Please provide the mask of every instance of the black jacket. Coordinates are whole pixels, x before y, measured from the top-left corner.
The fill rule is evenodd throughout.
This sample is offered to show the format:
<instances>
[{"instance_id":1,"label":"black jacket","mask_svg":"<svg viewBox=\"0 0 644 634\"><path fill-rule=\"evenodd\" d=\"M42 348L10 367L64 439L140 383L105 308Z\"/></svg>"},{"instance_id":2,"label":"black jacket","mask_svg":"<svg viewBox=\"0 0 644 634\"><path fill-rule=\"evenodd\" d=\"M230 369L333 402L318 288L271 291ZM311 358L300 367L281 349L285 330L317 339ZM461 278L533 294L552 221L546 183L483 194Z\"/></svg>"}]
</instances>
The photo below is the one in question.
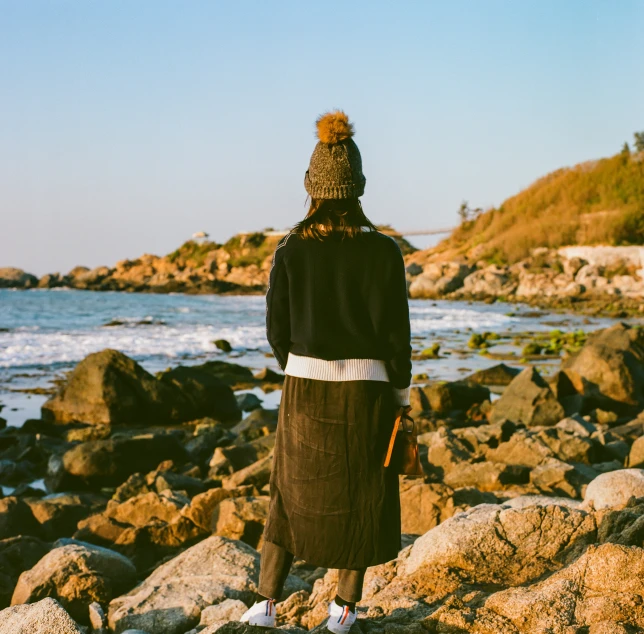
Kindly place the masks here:
<instances>
[{"instance_id":1,"label":"black jacket","mask_svg":"<svg viewBox=\"0 0 644 634\"><path fill-rule=\"evenodd\" d=\"M338 232L322 240L306 239L292 232L281 240L274 253L267 294L267 336L280 367L284 370L289 353L329 360L359 358L385 360L390 381L394 388L408 388L411 378L411 355L409 314L404 264L401 251L394 239L376 231L366 231L352 239Z\"/></svg>"}]
</instances>

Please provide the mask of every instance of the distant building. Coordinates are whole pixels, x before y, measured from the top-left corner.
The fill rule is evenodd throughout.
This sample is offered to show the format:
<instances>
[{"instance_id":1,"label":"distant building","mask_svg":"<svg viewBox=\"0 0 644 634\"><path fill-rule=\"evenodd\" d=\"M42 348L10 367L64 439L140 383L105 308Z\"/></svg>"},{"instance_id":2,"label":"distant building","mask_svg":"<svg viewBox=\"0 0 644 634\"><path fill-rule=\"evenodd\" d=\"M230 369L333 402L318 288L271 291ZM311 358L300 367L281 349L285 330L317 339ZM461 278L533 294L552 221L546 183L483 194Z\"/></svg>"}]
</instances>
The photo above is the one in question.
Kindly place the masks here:
<instances>
[{"instance_id":1,"label":"distant building","mask_svg":"<svg viewBox=\"0 0 644 634\"><path fill-rule=\"evenodd\" d=\"M208 233L204 231L200 231L193 234L192 239L198 242L202 242L206 241L209 237Z\"/></svg>"}]
</instances>

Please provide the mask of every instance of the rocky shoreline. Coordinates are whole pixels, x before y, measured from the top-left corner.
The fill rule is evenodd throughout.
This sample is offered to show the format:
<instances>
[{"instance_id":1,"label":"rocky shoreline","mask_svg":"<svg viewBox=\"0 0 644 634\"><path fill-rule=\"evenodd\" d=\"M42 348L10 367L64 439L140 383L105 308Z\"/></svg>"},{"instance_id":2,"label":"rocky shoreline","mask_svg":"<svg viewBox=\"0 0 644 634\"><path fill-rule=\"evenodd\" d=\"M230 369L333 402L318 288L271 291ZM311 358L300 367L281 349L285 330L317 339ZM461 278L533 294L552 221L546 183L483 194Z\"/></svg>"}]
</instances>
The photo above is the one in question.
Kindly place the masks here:
<instances>
[{"instance_id":1,"label":"rocky shoreline","mask_svg":"<svg viewBox=\"0 0 644 634\"><path fill-rule=\"evenodd\" d=\"M0 484L14 490L0 501L0 610L0 633L203 634L252 631L236 622L255 592L278 410L264 409L255 392L279 390L283 377L268 369L254 375L248 368L223 361L177 367L152 375L122 353L107 349L84 358L42 408L41 418L0 430ZM577 353L566 356L556 372L545 378L533 365L522 369L499 364L458 381L428 381L417 375L411 399L418 427L425 478L400 478L404 546L396 560L369 570L355 630L373 634L459 632L515 634L620 634L644 629L644 540L644 329L618 324L587 336ZM322 628L336 573L297 561L278 607L279 628L295 633ZM30 482L44 478L47 494Z\"/></svg>"},{"instance_id":2,"label":"rocky shoreline","mask_svg":"<svg viewBox=\"0 0 644 634\"><path fill-rule=\"evenodd\" d=\"M536 248L528 258L509 266L478 259L477 247L464 254L436 249L416 250L404 240L398 239L405 256L410 298L521 302L552 309L621 317L644 312L644 247L573 246L556 249ZM0 288L69 288L82 290L166 293L175 292L194 293L247 294L264 293L267 286L272 254L280 236L255 232L236 236L224 244L188 242L169 256L144 255L135 260L124 260L111 267L102 266L91 270L85 267L77 267L65 275L54 273L38 278L20 269L0 268Z\"/></svg>"}]
</instances>

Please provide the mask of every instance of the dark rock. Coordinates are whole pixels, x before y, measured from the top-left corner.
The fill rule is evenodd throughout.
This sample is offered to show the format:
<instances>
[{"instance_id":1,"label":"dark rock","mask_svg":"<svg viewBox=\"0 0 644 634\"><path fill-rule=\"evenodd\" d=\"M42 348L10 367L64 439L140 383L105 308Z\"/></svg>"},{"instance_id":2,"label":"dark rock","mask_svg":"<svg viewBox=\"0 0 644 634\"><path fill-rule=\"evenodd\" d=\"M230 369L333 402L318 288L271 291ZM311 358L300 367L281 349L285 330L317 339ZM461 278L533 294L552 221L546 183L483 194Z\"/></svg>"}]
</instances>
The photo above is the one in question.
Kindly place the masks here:
<instances>
[{"instance_id":1,"label":"dark rock","mask_svg":"<svg viewBox=\"0 0 644 634\"><path fill-rule=\"evenodd\" d=\"M465 381L486 385L500 385L507 386L522 370L514 368L502 363L490 367L476 372L466 378Z\"/></svg>"},{"instance_id":2,"label":"dark rock","mask_svg":"<svg viewBox=\"0 0 644 634\"><path fill-rule=\"evenodd\" d=\"M11 538L0 540L0 610L10 605L11 597L19 576L24 571L33 567L50 549L50 545L33 536L19 536Z\"/></svg>"},{"instance_id":3,"label":"dark rock","mask_svg":"<svg viewBox=\"0 0 644 634\"><path fill-rule=\"evenodd\" d=\"M497 423L507 419L513 422L529 426L542 425L554 425L565 416L564 409L556 399L551 389L534 367L524 369L516 378L514 378L503 394L495 403L490 416L490 422Z\"/></svg>"},{"instance_id":4,"label":"dark rock","mask_svg":"<svg viewBox=\"0 0 644 634\"><path fill-rule=\"evenodd\" d=\"M25 481L29 481L34 480L36 476L33 463L27 461L15 462L11 460L0 459L0 484L11 486L15 486Z\"/></svg>"},{"instance_id":5,"label":"dark rock","mask_svg":"<svg viewBox=\"0 0 644 634\"><path fill-rule=\"evenodd\" d=\"M0 288L16 288L23 289L36 287L38 283L38 278L18 268L8 267L0 268Z\"/></svg>"},{"instance_id":6,"label":"dark rock","mask_svg":"<svg viewBox=\"0 0 644 634\"><path fill-rule=\"evenodd\" d=\"M253 411L244 419L231 429L232 433L236 434L244 441L251 441L261 436L268 435L276 430L278 417L278 410L257 409Z\"/></svg>"},{"instance_id":7,"label":"dark rock","mask_svg":"<svg viewBox=\"0 0 644 634\"><path fill-rule=\"evenodd\" d=\"M262 402L260 398L256 395L252 393L243 393L236 396L239 408L243 411L249 412L262 407Z\"/></svg>"},{"instance_id":8,"label":"dark rock","mask_svg":"<svg viewBox=\"0 0 644 634\"><path fill-rule=\"evenodd\" d=\"M593 397L601 397L611 404L602 408L617 411L626 411L644 407L644 330L620 323L590 335L580 352L564 361L562 367L571 380L578 393Z\"/></svg>"},{"instance_id":9,"label":"dark rock","mask_svg":"<svg viewBox=\"0 0 644 634\"><path fill-rule=\"evenodd\" d=\"M51 541L64 536L68 536L74 533L79 521L105 507L106 502L104 498L90 493L80 494L63 494L50 495L39 499L28 499L24 500L30 507L35 518L42 525L42 533L45 538Z\"/></svg>"},{"instance_id":10,"label":"dark rock","mask_svg":"<svg viewBox=\"0 0 644 634\"><path fill-rule=\"evenodd\" d=\"M226 353L228 353L232 352L232 347L230 343L226 340L224 339L218 339L213 342L216 347Z\"/></svg>"},{"instance_id":11,"label":"dark rock","mask_svg":"<svg viewBox=\"0 0 644 634\"><path fill-rule=\"evenodd\" d=\"M108 349L88 356L75 367L68 380L58 393L43 405L42 416L47 421L67 422L78 421L95 424L162 423L188 421L204 416L213 416L221 420L238 421L241 415L232 390L217 378L199 367L178 367L160 374L156 379L133 360L118 351Z\"/></svg>"},{"instance_id":12,"label":"dark rock","mask_svg":"<svg viewBox=\"0 0 644 634\"><path fill-rule=\"evenodd\" d=\"M177 418L176 404L177 398L175 391L167 383L156 379L133 360L118 351L107 349L88 356L77 365L59 392L42 406L42 419L63 422L80 421L97 424L140 423L162 423Z\"/></svg>"},{"instance_id":13,"label":"dark rock","mask_svg":"<svg viewBox=\"0 0 644 634\"><path fill-rule=\"evenodd\" d=\"M253 375L256 380L261 382L276 383L283 383L285 376L269 368L264 368L258 372Z\"/></svg>"},{"instance_id":14,"label":"dark rock","mask_svg":"<svg viewBox=\"0 0 644 634\"><path fill-rule=\"evenodd\" d=\"M269 482L273 461L272 451L270 454L247 467L241 470L236 472L231 476L223 481L224 488L231 489L246 485L252 485L260 489Z\"/></svg>"},{"instance_id":15,"label":"dark rock","mask_svg":"<svg viewBox=\"0 0 644 634\"><path fill-rule=\"evenodd\" d=\"M235 422L241 420L241 412L238 406L234 393L231 388L218 378L198 367L188 367L180 366L159 375L160 382L170 386L181 395L184 402L179 405L179 416L181 420L193 420L204 416L208 416L224 422Z\"/></svg>"},{"instance_id":16,"label":"dark rock","mask_svg":"<svg viewBox=\"0 0 644 634\"><path fill-rule=\"evenodd\" d=\"M217 378L233 389L245 389L255 386L256 382L251 371L248 367L228 362L220 361L210 361L194 367L204 371Z\"/></svg>"},{"instance_id":17,"label":"dark rock","mask_svg":"<svg viewBox=\"0 0 644 634\"><path fill-rule=\"evenodd\" d=\"M170 434L148 434L134 437L116 437L109 440L92 441L80 444L66 452L62 458L62 476L73 477L72 482L92 486L117 486L122 483L133 473L151 471L163 460L173 460L181 463L185 458L185 451L175 436ZM61 477L60 467L57 461L50 461L50 477L47 484L54 487L66 485L65 477Z\"/></svg>"},{"instance_id":18,"label":"dark rock","mask_svg":"<svg viewBox=\"0 0 644 634\"><path fill-rule=\"evenodd\" d=\"M269 454L275 443L275 434L272 433L266 436L261 436L249 443L240 442L230 446L217 448L214 453L210 462L210 477L216 477L223 475L229 475L236 471L246 467Z\"/></svg>"},{"instance_id":19,"label":"dark rock","mask_svg":"<svg viewBox=\"0 0 644 634\"><path fill-rule=\"evenodd\" d=\"M7 497L0 499L0 540L2 540L20 535L40 536L42 531L39 523L35 518L31 509L24 501L15 497Z\"/></svg>"},{"instance_id":20,"label":"dark rock","mask_svg":"<svg viewBox=\"0 0 644 634\"><path fill-rule=\"evenodd\" d=\"M188 459L193 463L203 468L205 468L212 455L214 450L218 447L229 444L234 440L235 436L226 430L218 423L211 419L202 419L205 421L211 421L211 424L199 424L195 429L193 437L186 442L184 446L188 455Z\"/></svg>"},{"instance_id":21,"label":"dark rock","mask_svg":"<svg viewBox=\"0 0 644 634\"><path fill-rule=\"evenodd\" d=\"M466 381L452 381L454 382L437 383L424 387L423 391L427 397L431 410L440 415L444 415L454 411L466 411L474 405L482 403L490 398L490 392L488 388L475 383L470 383Z\"/></svg>"},{"instance_id":22,"label":"dark rock","mask_svg":"<svg viewBox=\"0 0 644 634\"><path fill-rule=\"evenodd\" d=\"M168 490L177 491L185 491L191 497L196 495L205 491L206 487L202 481L196 478L181 474L175 473L171 471L166 471L157 475L154 481L154 487L158 493Z\"/></svg>"},{"instance_id":23,"label":"dark rock","mask_svg":"<svg viewBox=\"0 0 644 634\"><path fill-rule=\"evenodd\" d=\"M428 412L430 408L429 401L422 387L412 386L410 390L410 406L413 408L411 413L414 417L423 412Z\"/></svg>"},{"instance_id":24,"label":"dark rock","mask_svg":"<svg viewBox=\"0 0 644 634\"><path fill-rule=\"evenodd\" d=\"M134 473L124 482L116 490L111 499L120 503L128 499L142 494L149 493L151 489L145 476L139 473Z\"/></svg>"}]
</instances>

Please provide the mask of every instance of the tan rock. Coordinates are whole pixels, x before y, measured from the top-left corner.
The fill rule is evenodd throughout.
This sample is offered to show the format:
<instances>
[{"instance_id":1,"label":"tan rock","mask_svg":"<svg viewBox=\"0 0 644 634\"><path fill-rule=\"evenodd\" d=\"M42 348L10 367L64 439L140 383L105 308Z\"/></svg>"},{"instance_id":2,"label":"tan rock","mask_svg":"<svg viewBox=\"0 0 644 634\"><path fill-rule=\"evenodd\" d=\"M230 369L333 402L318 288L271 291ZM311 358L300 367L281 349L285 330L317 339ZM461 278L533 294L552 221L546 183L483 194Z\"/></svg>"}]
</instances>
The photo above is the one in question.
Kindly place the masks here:
<instances>
[{"instance_id":1,"label":"tan rock","mask_svg":"<svg viewBox=\"0 0 644 634\"><path fill-rule=\"evenodd\" d=\"M259 497L232 497L222 500L214 509L212 517L212 533L233 539L240 540L255 548L260 548L263 530L267 518L270 499L267 495Z\"/></svg>"},{"instance_id":2,"label":"tan rock","mask_svg":"<svg viewBox=\"0 0 644 634\"><path fill-rule=\"evenodd\" d=\"M12 605L34 602L48 596L58 599L65 608L77 621L88 622L88 607L92 602L105 603L132 586L136 579L136 570L127 558L114 551L78 542L72 542L54 549L46 555L31 569L21 574L12 597Z\"/></svg>"},{"instance_id":3,"label":"tan rock","mask_svg":"<svg viewBox=\"0 0 644 634\"><path fill-rule=\"evenodd\" d=\"M527 426L545 425L547 426L554 425L565 417L565 413L563 407L558 401L547 383L533 366L524 370L512 380L502 395L495 403L491 413L490 422L494 423L509 420L515 423L521 423Z\"/></svg>"},{"instance_id":4,"label":"tan rock","mask_svg":"<svg viewBox=\"0 0 644 634\"><path fill-rule=\"evenodd\" d=\"M51 598L44 599L29 605L21 605L9 608L0 612L0 634L83 634L82 631L57 601Z\"/></svg>"},{"instance_id":5,"label":"tan rock","mask_svg":"<svg viewBox=\"0 0 644 634\"><path fill-rule=\"evenodd\" d=\"M594 509L617 508L623 507L631 497L639 498L644 496L644 469L623 469L601 474L591 481L585 492L584 499L584 505Z\"/></svg>"},{"instance_id":6,"label":"tan rock","mask_svg":"<svg viewBox=\"0 0 644 634\"><path fill-rule=\"evenodd\" d=\"M117 632L130 628L142 629L150 634L182 634L199 622L201 613L207 607L231 598L250 603L253 599L259 572L259 554L248 545L217 536L213 536L202 541L156 569L149 577L130 592L110 602L108 618L110 627ZM287 581L287 593L302 589L303 582L291 576Z\"/></svg>"},{"instance_id":7,"label":"tan rock","mask_svg":"<svg viewBox=\"0 0 644 634\"><path fill-rule=\"evenodd\" d=\"M586 543L591 543L595 536L596 526L594 517L582 511L558 506L532 506L520 509L512 509L499 505L483 504L452 517L416 540L403 567L404 574L428 574L439 576L447 571L458 571L459 578L476 583L497 583L503 585L515 585L525 583L545 573L558 569L577 555Z\"/></svg>"},{"instance_id":8,"label":"tan rock","mask_svg":"<svg viewBox=\"0 0 644 634\"><path fill-rule=\"evenodd\" d=\"M545 580L528 587L512 588L491 595L485 602L485 607L509 620L520 633L544 632L548 631L554 634L564 634L566 627L581 627L596 626L595 631L601 631L600 626L605 628L607 623L624 623L640 627L644 627L644 550L638 547L605 544L591 547L577 560Z\"/></svg>"}]
</instances>

